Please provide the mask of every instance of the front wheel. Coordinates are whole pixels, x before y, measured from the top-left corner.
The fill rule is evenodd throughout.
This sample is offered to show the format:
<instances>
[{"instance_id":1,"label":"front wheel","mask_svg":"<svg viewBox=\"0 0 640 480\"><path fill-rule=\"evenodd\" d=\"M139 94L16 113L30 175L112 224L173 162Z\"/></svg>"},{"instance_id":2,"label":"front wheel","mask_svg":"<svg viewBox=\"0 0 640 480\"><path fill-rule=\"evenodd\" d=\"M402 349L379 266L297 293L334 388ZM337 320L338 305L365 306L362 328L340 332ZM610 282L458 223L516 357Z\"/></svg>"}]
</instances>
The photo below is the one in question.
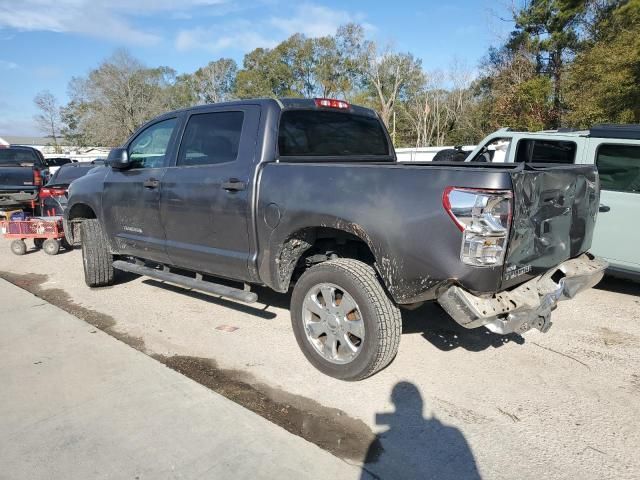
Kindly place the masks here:
<instances>
[{"instance_id":1,"label":"front wheel","mask_svg":"<svg viewBox=\"0 0 640 480\"><path fill-rule=\"evenodd\" d=\"M96 219L85 219L81 225L81 235L82 253L85 279L85 283L90 287L99 287L112 285L114 278L113 258L109 248L106 236L98 220Z\"/></svg>"},{"instance_id":2,"label":"front wheel","mask_svg":"<svg viewBox=\"0 0 640 480\"><path fill-rule=\"evenodd\" d=\"M319 264L306 271L297 282L292 295L291 310L292 325L297 342L308 360L320 371L335 378L352 381L361 380L370 376L387 366L394 358L398 350L401 333L401 314L378 280L375 270L365 263L351 259L338 259Z\"/></svg>"}]
</instances>

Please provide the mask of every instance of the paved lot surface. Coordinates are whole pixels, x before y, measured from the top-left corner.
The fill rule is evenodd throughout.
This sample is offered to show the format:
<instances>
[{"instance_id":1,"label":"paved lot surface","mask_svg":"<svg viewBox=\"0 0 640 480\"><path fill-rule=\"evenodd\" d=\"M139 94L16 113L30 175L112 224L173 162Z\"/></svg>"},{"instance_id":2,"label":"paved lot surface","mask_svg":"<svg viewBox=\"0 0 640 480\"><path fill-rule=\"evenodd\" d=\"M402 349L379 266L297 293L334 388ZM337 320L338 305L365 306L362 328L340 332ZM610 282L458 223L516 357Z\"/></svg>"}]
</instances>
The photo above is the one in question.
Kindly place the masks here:
<instances>
[{"instance_id":1,"label":"paved lot surface","mask_svg":"<svg viewBox=\"0 0 640 480\"><path fill-rule=\"evenodd\" d=\"M42 251L15 258L8 250L8 242L0 241L0 267L1 275L226 396L352 463L367 462L366 470L383 478L416 478L567 479L640 478L640 290L640 285L613 280L558 307L550 333L529 332L523 337L494 335L483 329L468 331L457 327L433 304L404 314L405 326L399 354L391 366L366 381L347 384L322 375L305 362L291 331L288 310L289 296L258 290L261 303L247 306L133 276L122 277L116 286L94 291L84 286L79 250L48 258Z\"/></svg>"},{"instance_id":2,"label":"paved lot surface","mask_svg":"<svg viewBox=\"0 0 640 480\"><path fill-rule=\"evenodd\" d=\"M313 479L328 475L332 478L358 479L362 470L345 462L179 374L80 320L0 279L0 304L4 306L0 320L0 386L0 478L14 480L111 478L115 479L214 478L272 478Z\"/></svg>"}]
</instances>

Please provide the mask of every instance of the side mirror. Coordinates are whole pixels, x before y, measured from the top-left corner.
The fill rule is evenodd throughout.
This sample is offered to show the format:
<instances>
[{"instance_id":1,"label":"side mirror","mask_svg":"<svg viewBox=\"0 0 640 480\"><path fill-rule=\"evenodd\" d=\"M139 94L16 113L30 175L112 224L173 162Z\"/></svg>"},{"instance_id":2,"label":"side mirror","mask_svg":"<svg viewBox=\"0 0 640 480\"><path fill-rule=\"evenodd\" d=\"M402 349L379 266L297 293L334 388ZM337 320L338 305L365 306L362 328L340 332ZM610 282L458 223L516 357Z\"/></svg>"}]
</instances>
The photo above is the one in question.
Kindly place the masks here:
<instances>
[{"instance_id":1,"label":"side mirror","mask_svg":"<svg viewBox=\"0 0 640 480\"><path fill-rule=\"evenodd\" d=\"M128 155L127 149L123 148L114 148L110 150L106 163L114 169L118 169L120 170L129 168L131 166L130 161Z\"/></svg>"}]
</instances>

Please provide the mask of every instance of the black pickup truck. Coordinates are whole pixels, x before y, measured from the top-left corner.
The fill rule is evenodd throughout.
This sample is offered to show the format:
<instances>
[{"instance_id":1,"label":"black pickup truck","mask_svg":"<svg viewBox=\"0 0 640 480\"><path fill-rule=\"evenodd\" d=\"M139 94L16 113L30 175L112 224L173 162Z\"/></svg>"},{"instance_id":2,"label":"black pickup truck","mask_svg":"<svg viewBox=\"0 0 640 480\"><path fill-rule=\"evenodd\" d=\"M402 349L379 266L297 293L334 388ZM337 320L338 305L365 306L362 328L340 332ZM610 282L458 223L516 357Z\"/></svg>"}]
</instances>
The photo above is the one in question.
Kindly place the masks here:
<instances>
[{"instance_id":1,"label":"black pickup truck","mask_svg":"<svg viewBox=\"0 0 640 480\"><path fill-rule=\"evenodd\" d=\"M598 283L607 265L588 253L598 210L599 180L594 166L433 163L398 164L387 132L375 111L328 99L263 99L202 106L168 113L143 126L122 148L112 150L106 165L71 183L65 219L70 242L81 242L86 282L91 288L112 284L115 268L247 302L258 300L250 285L265 285L281 293L292 288L291 311L293 331L309 362L326 374L346 380L363 379L388 365L397 353L401 332L400 306L413 307L427 301L438 301L457 323L470 328L484 326L497 333L524 332L534 327L544 332L550 327L550 312L558 302Z\"/></svg>"},{"instance_id":2,"label":"black pickup truck","mask_svg":"<svg viewBox=\"0 0 640 480\"><path fill-rule=\"evenodd\" d=\"M35 148L23 146L0 146L0 209L19 208L32 208L38 198L39 190L48 175L48 170L42 153Z\"/></svg>"}]
</instances>

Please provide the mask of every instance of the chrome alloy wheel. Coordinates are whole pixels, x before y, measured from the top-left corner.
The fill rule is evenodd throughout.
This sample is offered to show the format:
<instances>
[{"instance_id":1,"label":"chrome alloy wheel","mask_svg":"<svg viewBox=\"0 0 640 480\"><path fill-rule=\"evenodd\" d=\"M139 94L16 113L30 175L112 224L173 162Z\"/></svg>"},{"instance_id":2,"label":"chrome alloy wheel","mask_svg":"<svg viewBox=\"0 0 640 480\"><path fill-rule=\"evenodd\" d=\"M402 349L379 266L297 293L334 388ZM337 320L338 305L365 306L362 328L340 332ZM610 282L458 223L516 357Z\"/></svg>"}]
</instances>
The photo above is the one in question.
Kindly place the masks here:
<instances>
[{"instance_id":1,"label":"chrome alloy wheel","mask_svg":"<svg viewBox=\"0 0 640 480\"><path fill-rule=\"evenodd\" d=\"M365 333L365 327L360 308L350 294L336 284L322 283L311 288L307 293L303 302L302 315L304 330L308 341L323 358L331 363L340 364L351 363L362 350Z\"/></svg>"}]
</instances>

